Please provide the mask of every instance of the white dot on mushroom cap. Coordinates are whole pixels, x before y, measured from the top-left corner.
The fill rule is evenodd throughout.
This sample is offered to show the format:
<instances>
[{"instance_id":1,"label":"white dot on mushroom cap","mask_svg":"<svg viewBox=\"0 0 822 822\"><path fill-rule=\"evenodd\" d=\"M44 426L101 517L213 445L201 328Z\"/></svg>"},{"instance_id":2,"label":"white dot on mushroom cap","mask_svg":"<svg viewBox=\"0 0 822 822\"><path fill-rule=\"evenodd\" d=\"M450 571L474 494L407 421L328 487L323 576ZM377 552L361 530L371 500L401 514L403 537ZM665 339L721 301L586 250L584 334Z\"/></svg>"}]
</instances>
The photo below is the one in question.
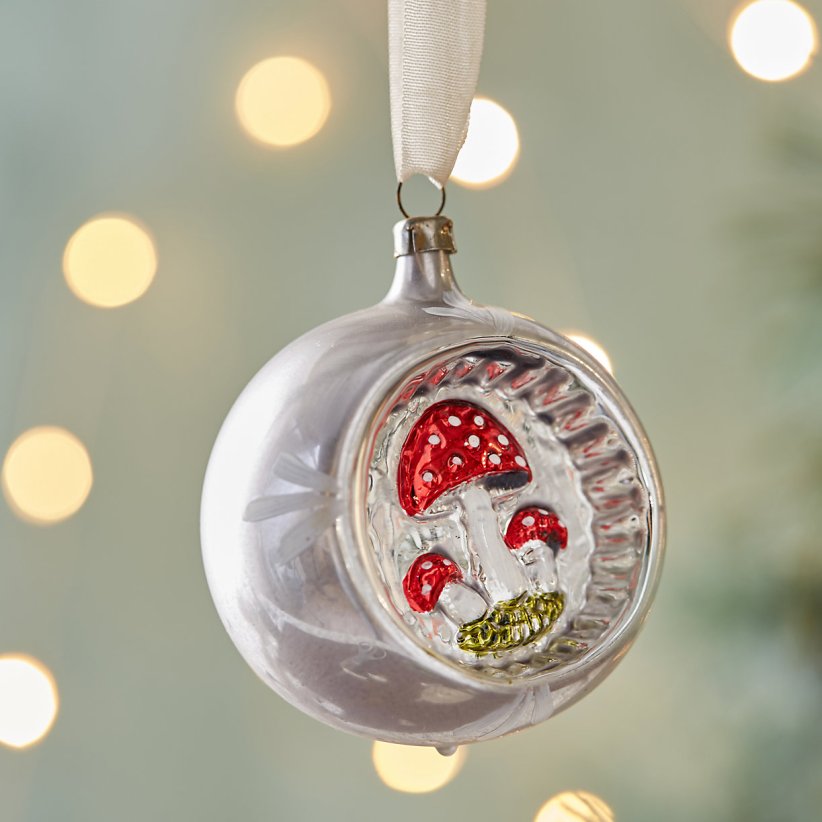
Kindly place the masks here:
<instances>
[{"instance_id":1,"label":"white dot on mushroom cap","mask_svg":"<svg viewBox=\"0 0 822 822\"><path fill-rule=\"evenodd\" d=\"M509 444L509 439L504 434L500 434L497 438L499 443L504 446L510 445Z\"/></svg>"},{"instance_id":2,"label":"white dot on mushroom cap","mask_svg":"<svg viewBox=\"0 0 822 822\"><path fill-rule=\"evenodd\" d=\"M440 443L440 439L438 435L434 434L433 434L428 438L428 442L433 445L436 445Z\"/></svg>"},{"instance_id":3,"label":"white dot on mushroom cap","mask_svg":"<svg viewBox=\"0 0 822 822\"><path fill-rule=\"evenodd\" d=\"M522 524L527 527L534 525L536 519L532 516L527 516L522 519Z\"/></svg>"},{"instance_id":4,"label":"white dot on mushroom cap","mask_svg":"<svg viewBox=\"0 0 822 822\"><path fill-rule=\"evenodd\" d=\"M516 455L515 460L516 464L522 467L526 467L526 461L522 456Z\"/></svg>"},{"instance_id":5,"label":"white dot on mushroom cap","mask_svg":"<svg viewBox=\"0 0 822 822\"><path fill-rule=\"evenodd\" d=\"M455 455L451 459L451 464L457 466L462 465L463 461L460 457Z\"/></svg>"},{"instance_id":6,"label":"white dot on mushroom cap","mask_svg":"<svg viewBox=\"0 0 822 822\"><path fill-rule=\"evenodd\" d=\"M495 465L499 465L501 463L501 459L499 455L495 454L490 454L488 458L491 463Z\"/></svg>"},{"instance_id":7,"label":"white dot on mushroom cap","mask_svg":"<svg viewBox=\"0 0 822 822\"><path fill-rule=\"evenodd\" d=\"M427 471L422 474L422 478L424 482L428 483L432 482L432 481L434 477L433 473L429 471Z\"/></svg>"},{"instance_id":8,"label":"white dot on mushroom cap","mask_svg":"<svg viewBox=\"0 0 822 822\"><path fill-rule=\"evenodd\" d=\"M477 426L481 426L484 425L485 421L483 417L477 414L474 418L474 422Z\"/></svg>"},{"instance_id":9,"label":"white dot on mushroom cap","mask_svg":"<svg viewBox=\"0 0 822 822\"><path fill-rule=\"evenodd\" d=\"M424 584L421 588L421 592L423 596L427 596L431 591L433 587L429 584Z\"/></svg>"},{"instance_id":10,"label":"white dot on mushroom cap","mask_svg":"<svg viewBox=\"0 0 822 822\"><path fill-rule=\"evenodd\" d=\"M452 426L456 427L460 425L461 421L458 417L454 415L450 415L448 419L449 424Z\"/></svg>"},{"instance_id":11,"label":"white dot on mushroom cap","mask_svg":"<svg viewBox=\"0 0 822 822\"><path fill-rule=\"evenodd\" d=\"M449 566L453 563L448 559L443 559L443 565L445 566Z\"/></svg>"},{"instance_id":12,"label":"white dot on mushroom cap","mask_svg":"<svg viewBox=\"0 0 822 822\"><path fill-rule=\"evenodd\" d=\"M468 445L473 448L479 447L480 443L480 438L476 435L470 435L468 439Z\"/></svg>"},{"instance_id":13,"label":"white dot on mushroom cap","mask_svg":"<svg viewBox=\"0 0 822 822\"><path fill-rule=\"evenodd\" d=\"M433 563L431 561L427 561L423 563L422 562L421 568L425 570L429 570L433 567Z\"/></svg>"}]
</instances>

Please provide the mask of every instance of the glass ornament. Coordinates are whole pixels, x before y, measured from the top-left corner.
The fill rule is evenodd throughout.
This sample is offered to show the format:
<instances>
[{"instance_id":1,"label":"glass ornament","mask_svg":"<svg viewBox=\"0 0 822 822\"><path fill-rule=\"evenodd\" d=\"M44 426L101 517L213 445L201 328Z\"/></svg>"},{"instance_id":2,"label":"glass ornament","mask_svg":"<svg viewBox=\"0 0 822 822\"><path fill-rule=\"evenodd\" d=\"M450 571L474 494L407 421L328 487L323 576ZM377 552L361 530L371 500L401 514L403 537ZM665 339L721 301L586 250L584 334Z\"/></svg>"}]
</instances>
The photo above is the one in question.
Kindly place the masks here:
<instances>
[{"instance_id":1,"label":"glass ornament","mask_svg":"<svg viewBox=\"0 0 822 822\"><path fill-rule=\"evenodd\" d=\"M633 411L611 376L581 347L523 315L474 303L461 294L453 276L449 255L455 251L450 219L410 218L395 226L397 269L390 292L380 304L335 320L305 334L269 361L240 395L220 431L207 469L202 506L203 555L209 586L224 625L246 661L268 685L297 708L336 728L389 742L438 746L442 750L527 728L570 706L606 676L628 650L651 603L662 561L664 534L662 491L650 445Z\"/></svg>"}]
</instances>

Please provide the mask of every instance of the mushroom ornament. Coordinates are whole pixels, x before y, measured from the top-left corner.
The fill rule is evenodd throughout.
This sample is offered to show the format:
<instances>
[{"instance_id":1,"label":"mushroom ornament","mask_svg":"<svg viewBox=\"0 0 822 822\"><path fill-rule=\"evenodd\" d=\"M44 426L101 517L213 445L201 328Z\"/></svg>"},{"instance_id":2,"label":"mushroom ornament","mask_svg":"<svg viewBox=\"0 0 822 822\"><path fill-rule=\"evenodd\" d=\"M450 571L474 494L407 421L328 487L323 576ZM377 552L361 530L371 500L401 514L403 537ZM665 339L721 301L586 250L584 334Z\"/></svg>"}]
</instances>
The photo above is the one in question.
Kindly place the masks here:
<instances>
[{"instance_id":1,"label":"mushroom ornament","mask_svg":"<svg viewBox=\"0 0 822 822\"><path fill-rule=\"evenodd\" d=\"M310 331L268 362L237 400L218 436L208 467L201 506L203 553L208 582L224 625L247 662L265 682L293 705L334 727L390 742L438 746L442 750L526 728L573 704L610 672L628 650L650 606L662 561L664 534L662 493L650 445L634 413L611 376L580 347L522 315L478 305L465 298L454 281L450 257L455 250L450 219L437 217L406 219L395 228L396 275L383 302Z\"/></svg>"},{"instance_id":2,"label":"mushroom ornament","mask_svg":"<svg viewBox=\"0 0 822 822\"><path fill-rule=\"evenodd\" d=\"M552 537L562 533L561 548L566 546L567 533L555 515L534 507L518 510L502 538L490 490L485 487L482 480L508 480L513 486L517 477L527 483L532 477L526 458L512 434L483 409L472 403L446 401L430 406L416 422L400 454L398 477L399 502L411 517L435 509L456 508L467 536L468 562L480 591L490 598L490 608L478 591L465 585L452 560L432 554L415 559L404 580L404 593L413 611L432 612L444 588L449 588L442 607L459 629L458 644L461 649L478 653L497 653L534 642L548 631L563 609L564 598L560 592L530 591L531 587L554 580L553 564L547 567L546 556L537 566L531 552L528 565L536 566L531 573L518 555L527 543L547 544ZM546 522L550 517L554 528L548 528Z\"/></svg>"}]
</instances>

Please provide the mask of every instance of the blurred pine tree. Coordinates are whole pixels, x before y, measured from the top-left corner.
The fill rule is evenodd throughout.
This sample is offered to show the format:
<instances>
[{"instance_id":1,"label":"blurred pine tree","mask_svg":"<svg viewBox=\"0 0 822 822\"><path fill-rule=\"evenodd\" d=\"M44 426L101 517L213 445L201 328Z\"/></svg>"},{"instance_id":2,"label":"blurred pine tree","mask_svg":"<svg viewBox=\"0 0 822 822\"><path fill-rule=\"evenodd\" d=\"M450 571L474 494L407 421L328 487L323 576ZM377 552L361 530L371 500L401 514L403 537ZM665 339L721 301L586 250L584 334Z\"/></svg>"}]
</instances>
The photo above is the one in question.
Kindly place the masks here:
<instances>
[{"instance_id":1,"label":"blurred pine tree","mask_svg":"<svg viewBox=\"0 0 822 822\"><path fill-rule=\"evenodd\" d=\"M716 656L719 688L726 688L727 722L716 732L736 734L741 754L734 766L731 819L749 822L801 822L822 818L822 504L822 240L822 122L799 121L774 137L777 182L770 191L767 209L743 221L739 237L752 257L746 261L764 276L751 278L751 287L765 289L762 303L771 306L771 314L762 318L762 336L756 346L756 364L762 370L763 389L770 397L760 437L753 444L761 470L748 487L745 504L731 514L711 578L694 597L702 630L714 631L724 650ZM756 504L751 507L749 489L753 488Z\"/></svg>"}]
</instances>

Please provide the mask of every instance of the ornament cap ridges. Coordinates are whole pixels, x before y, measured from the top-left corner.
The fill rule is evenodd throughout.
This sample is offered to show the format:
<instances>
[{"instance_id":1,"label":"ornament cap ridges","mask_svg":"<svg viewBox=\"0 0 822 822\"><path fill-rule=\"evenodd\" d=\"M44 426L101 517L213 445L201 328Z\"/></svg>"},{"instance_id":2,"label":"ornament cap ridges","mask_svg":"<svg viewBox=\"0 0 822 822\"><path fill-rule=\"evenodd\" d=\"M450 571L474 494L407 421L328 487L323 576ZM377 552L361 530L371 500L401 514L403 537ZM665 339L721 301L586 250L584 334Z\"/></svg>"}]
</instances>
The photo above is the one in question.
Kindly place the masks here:
<instances>
[{"instance_id":1,"label":"ornament cap ridges","mask_svg":"<svg viewBox=\"0 0 822 822\"><path fill-rule=\"evenodd\" d=\"M428 252L435 252L442 251L449 254L456 253L453 232L453 223L450 218L443 216L432 216L428 217L415 217L400 221L394 226L394 258Z\"/></svg>"}]
</instances>

